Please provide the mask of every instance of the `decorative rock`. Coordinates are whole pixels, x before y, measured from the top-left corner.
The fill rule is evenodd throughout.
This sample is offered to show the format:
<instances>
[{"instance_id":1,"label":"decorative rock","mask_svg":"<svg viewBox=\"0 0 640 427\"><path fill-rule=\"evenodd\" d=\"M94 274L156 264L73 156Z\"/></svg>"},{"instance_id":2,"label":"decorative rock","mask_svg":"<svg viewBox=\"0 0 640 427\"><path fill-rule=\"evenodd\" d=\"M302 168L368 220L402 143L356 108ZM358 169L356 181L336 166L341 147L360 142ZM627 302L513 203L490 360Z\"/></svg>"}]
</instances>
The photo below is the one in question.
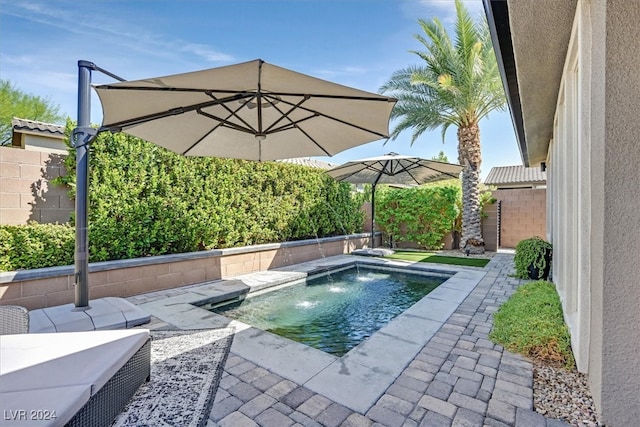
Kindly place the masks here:
<instances>
[{"instance_id":1,"label":"decorative rock","mask_svg":"<svg viewBox=\"0 0 640 427\"><path fill-rule=\"evenodd\" d=\"M534 362L534 407L537 412L547 417L560 419L574 426L589 427L600 427L604 426L598 418L594 403L588 387L587 376L576 371L570 371Z\"/></svg>"}]
</instances>

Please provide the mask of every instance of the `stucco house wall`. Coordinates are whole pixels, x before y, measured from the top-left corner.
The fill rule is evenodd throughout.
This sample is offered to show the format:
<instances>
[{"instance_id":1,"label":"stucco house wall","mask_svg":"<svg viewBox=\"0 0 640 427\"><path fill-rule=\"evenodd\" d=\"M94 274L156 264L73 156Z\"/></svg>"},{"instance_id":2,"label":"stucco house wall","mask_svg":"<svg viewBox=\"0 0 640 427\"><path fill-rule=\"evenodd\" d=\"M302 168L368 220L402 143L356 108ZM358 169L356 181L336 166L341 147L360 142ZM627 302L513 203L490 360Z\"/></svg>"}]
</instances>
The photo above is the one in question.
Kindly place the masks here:
<instances>
[{"instance_id":1,"label":"stucco house wall","mask_svg":"<svg viewBox=\"0 0 640 427\"><path fill-rule=\"evenodd\" d=\"M640 79L636 70L640 65L640 59L628 50L639 38L640 5L635 2L578 2L557 104L552 143L548 152L552 192L550 196L551 234L555 257L553 267L567 322L572 332L572 342L579 370L589 373L591 390L605 420L614 425L633 425L640 415L640 339L636 329L640 323L640 297L638 256L640 249L640 195L638 191L640 151L637 141L637 126L629 126L639 107Z\"/></svg>"},{"instance_id":2,"label":"stucco house wall","mask_svg":"<svg viewBox=\"0 0 640 427\"><path fill-rule=\"evenodd\" d=\"M484 0L502 64L503 81L508 94L523 160L526 166L535 166L544 161L547 165L547 236L554 244L553 279L560 295L566 320L571 332L573 348L579 370L588 373L590 388L603 423L613 426L637 425L640 418L640 262L640 148L636 116L640 108L640 56L635 53L640 34L640 3L632 0L541 0L534 2L523 0Z\"/></svg>"}]
</instances>

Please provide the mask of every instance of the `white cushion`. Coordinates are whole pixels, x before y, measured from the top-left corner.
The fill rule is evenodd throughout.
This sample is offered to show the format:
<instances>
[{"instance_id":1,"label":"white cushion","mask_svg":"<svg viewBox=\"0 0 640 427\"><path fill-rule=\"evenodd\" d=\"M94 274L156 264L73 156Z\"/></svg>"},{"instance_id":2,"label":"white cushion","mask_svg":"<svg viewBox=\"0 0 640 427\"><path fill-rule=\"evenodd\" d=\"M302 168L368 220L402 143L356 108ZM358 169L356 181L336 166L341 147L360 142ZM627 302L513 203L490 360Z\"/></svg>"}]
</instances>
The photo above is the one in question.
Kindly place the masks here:
<instances>
[{"instance_id":1,"label":"white cushion","mask_svg":"<svg viewBox=\"0 0 640 427\"><path fill-rule=\"evenodd\" d=\"M56 411L58 418L51 424L40 422L36 425L62 425L70 420L73 415L142 347L149 337L149 331L145 329L10 335L0 337L0 392L3 397L0 401L0 414L14 414L7 411L31 408L38 410Z\"/></svg>"},{"instance_id":2,"label":"white cushion","mask_svg":"<svg viewBox=\"0 0 640 427\"><path fill-rule=\"evenodd\" d=\"M23 391L7 392L0 393L0 406L3 408L1 426L64 426L81 409L91 396L90 391L91 385L82 385Z\"/></svg>"}]
</instances>

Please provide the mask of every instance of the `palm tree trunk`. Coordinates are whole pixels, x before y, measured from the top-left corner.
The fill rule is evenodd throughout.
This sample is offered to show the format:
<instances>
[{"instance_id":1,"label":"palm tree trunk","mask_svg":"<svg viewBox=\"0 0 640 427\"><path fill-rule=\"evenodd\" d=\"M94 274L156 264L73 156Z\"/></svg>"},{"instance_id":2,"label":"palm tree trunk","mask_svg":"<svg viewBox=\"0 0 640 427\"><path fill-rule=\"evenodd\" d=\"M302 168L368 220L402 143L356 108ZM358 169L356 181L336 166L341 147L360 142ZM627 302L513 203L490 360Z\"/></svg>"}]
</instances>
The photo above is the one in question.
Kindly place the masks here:
<instances>
[{"instance_id":1,"label":"palm tree trunk","mask_svg":"<svg viewBox=\"0 0 640 427\"><path fill-rule=\"evenodd\" d=\"M481 212L479 203L480 197L479 187L480 181L481 152L480 141L480 133L479 128L476 122L458 128L458 141L459 161L464 167L462 174L462 196L463 200L462 221L462 237L460 243L460 250L470 253L484 253L484 243L481 230Z\"/></svg>"}]
</instances>

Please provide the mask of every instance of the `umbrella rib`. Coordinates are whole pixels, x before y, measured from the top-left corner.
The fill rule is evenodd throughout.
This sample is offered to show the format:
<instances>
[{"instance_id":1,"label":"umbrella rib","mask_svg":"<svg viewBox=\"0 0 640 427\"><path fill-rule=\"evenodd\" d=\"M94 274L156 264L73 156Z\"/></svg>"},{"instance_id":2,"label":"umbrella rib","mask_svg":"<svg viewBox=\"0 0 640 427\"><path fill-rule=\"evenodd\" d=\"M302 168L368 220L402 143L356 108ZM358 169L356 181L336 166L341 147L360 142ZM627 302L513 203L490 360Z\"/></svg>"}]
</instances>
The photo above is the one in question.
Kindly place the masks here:
<instances>
[{"instance_id":1,"label":"umbrella rib","mask_svg":"<svg viewBox=\"0 0 640 427\"><path fill-rule=\"evenodd\" d=\"M206 116L215 120L221 121L223 124L227 123L230 125L239 126L235 129L241 130L243 129L241 126L231 123L228 121L231 116L235 117L243 123L246 127L245 129L252 131L249 133L256 133L256 130L246 121L236 113L244 107L249 102L255 97L253 96L247 99L245 104L238 106L234 111L226 105L226 102L220 105L227 110L231 115L225 119L217 118L219 117L206 113L202 112L202 110L198 110L198 112ZM214 93L209 92L206 94L215 100L219 99L213 94Z\"/></svg>"},{"instance_id":2,"label":"umbrella rib","mask_svg":"<svg viewBox=\"0 0 640 427\"><path fill-rule=\"evenodd\" d=\"M198 114L202 115L218 122L219 123L206 133L193 144L180 154L186 155L189 152L201 142L209 135L213 132L220 127L224 127L236 130L242 132L250 134L255 134L255 130L247 124L248 128L244 128L239 125L234 123L228 122L228 118L226 119L221 118L208 113L201 110L197 110ZM230 111L230 116L232 115L237 117L234 112Z\"/></svg>"},{"instance_id":3,"label":"umbrella rib","mask_svg":"<svg viewBox=\"0 0 640 427\"><path fill-rule=\"evenodd\" d=\"M249 127L246 128L234 123L228 121L228 118L226 119L216 116L201 110L197 110L198 114L199 114L216 121L220 123L214 128L214 130L221 126L229 128L243 132L252 134L256 133L254 129Z\"/></svg>"},{"instance_id":4,"label":"umbrella rib","mask_svg":"<svg viewBox=\"0 0 640 427\"><path fill-rule=\"evenodd\" d=\"M181 153L179 154L186 155L188 153L203 140L209 135L215 131L219 126L216 126L207 132L193 144Z\"/></svg>"},{"instance_id":5,"label":"umbrella rib","mask_svg":"<svg viewBox=\"0 0 640 427\"><path fill-rule=\"evenodd\" d=\"M385 168L386 168L390 161L391 160L387 160L383 166L381 170L378 171L378 175L372 185L377 185L381 178L384 173Z\"/></svg>"},{"instance_id":6,"label":"umbrella rib","mask_svg":"<svg viewBox=\"0 0 640 427\"><path fill-rule=\"evenodd\" d=\"M311 113L315 115L324 117L337 122L363 131L378 136L382 138L388 138L388 135L383 134L346 121L323 113L316 110L309 109L302 106L296 108L298 108L304 111ZM282 102L283 102L289 105L293 106L294 104L282 98ZM314 94L313 97L317 97ZM342 99L341 97L337 99ZM355 97L351 99L356 99Z\"/></svg>"},{"instance_id":7,"label":"umbrella rib","mask_svg":"<svg viewBox=\"0 0 640 427\"><path fill-rule=\"evenodd\" d=\"M413 175L410 169L405 169L405 171L409 177L411 177L415 183L419 185L421 184L417 178Z\"/></svg>"},{"instance_id":8,"label":"umbrella rib","mask_svg":"<svg viewBox=\"0 0 640 427\"><path fill-rule=\"evenodd\" d=\"M188 153L208 136L220 127L225 127L248 133L255 133L252 127L238 116L234 114L244 106L239 106L235 111L230 109L224 102L221 106L229 112L229 116L225 119L215 116L200 109L196 110L198 114L202 115L218 122L218 124L212 128L185 150L182 154L185 155ZM232 116L234 116L241 120L248 128L243 128L242 126L229 122L228 119ZM211 93L206 93L215 100L219 99Z\"/></svg>"},{"instance_id":9,"label":"umbrella rib","mask_svg":"<svg viewBox=\"0 0 640 427\"><path fill-rule=\"evenodd\" d=\"M274 126L286 118L292 123L282 126L272 131L277 132L283 130L289 129L291 125L297 123L289 118L289 114L292 112L308 99L305 95L298 103L294 104L289 104L291 108L286 113L279 108L272 102L270 102L271 106L278 111L281 115L278 119L271 124L264 132L266 133L271 132ZM277 97L273 97L275 99L281 102L281 99ZM266 98L270 99L271 97L265 96ZM297 121L299 122L303 120Z\"/></svg>"},{"instance_id":10,"label":"umbrella rib","mask_svg":"<svg viewBox=\"0 0 640 427\"><path fill-rule=\"evenodd\" d=\"M377 173L380 171L377 169L372 167L372 165L366 164L362 164L359 168L351 173L350 173L339 179L345 180L353 176L355 176L359 173L365 170L369 170L373 172ZM341 169L344 168L350 168L354 166L354 164L350 164L348 163L343 165L332 169L332 171L336 171Z\"/></svg>"},{"instance_id":11,"label":"umbrella rib","mask_svg":"<svg viewBox=\"0 0 640 427\"><path fill-rule=\"evenodd\" d=\"M300 129L297 125L302 122L309 120L317 116L314 116L316 115L312 116L308 116L298 120L294 121L290 119L290 123L284 125L280 127L273 129L272 129L267 133L275 133L284 131L295 128Z\"/></svg>"},{"instance_id":12,"label":"umbrella rib","mask_svg":"<svg viewBox=\"0 0 640 427\"><path fill-rule=\"evenodd\" d=\"M325 153L327 156L331 156L331 152L330 154L328 151L306 132L302 129L296 126L296 129L306 136L309 140Z\"/></svg>"},{"instance_id":13,"label":"umbrella rib","mask_svg":"<svg viewBox=\"0 0 640 427\"><path fill-rule=\"evenodd\" d=\"M104 125L99 130L115 130L119 131L126 127L137 125L159 119L174 115L178 115L204 108L246 98L252 95L244 94L235 94L234 96L196 104L184 107L178 107L129 119Z\"/></svg>"},{"instance_id":14,"label":"umbrella rib","mask_svg":"<svg viewBox=\"0 0 640 427\"><path fill-rule=\"evenodd\" d=\"M457 175L444 171L439 170L435 168L429 166L425 166L425 165L421 163L424 160L421 160L421 162L417 162L415 164L415 168L423 167L428 168L438 173L440 173L448 176L454 179L459 179L459 174ZM446 164L448 166L453 165L455 164Z\"/></svg>"}]
</instances>

